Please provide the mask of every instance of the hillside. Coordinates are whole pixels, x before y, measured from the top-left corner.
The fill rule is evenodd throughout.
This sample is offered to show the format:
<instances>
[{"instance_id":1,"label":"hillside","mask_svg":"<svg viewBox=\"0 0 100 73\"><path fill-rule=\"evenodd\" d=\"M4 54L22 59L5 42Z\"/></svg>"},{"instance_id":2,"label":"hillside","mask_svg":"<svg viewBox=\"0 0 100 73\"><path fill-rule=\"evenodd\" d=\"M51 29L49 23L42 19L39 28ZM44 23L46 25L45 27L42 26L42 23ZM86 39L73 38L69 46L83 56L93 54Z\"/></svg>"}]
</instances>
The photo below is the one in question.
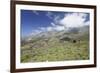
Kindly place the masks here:
<instances>
[{"instance_id":1,"label":"hillside","mask_svg":"<svg viewBox=\"0 0 100 73\"><path fill-rule=\"evenodd\" d=\"M37 62L52 61L60 61L75 60L85 60L89 59L89 26L83 26L85 27L75 28L70 28L70 30L54 31L42 32L38 34L29 36L30 37L22 38L21 41L21 62Z\"/></svg>"}]
</instances>

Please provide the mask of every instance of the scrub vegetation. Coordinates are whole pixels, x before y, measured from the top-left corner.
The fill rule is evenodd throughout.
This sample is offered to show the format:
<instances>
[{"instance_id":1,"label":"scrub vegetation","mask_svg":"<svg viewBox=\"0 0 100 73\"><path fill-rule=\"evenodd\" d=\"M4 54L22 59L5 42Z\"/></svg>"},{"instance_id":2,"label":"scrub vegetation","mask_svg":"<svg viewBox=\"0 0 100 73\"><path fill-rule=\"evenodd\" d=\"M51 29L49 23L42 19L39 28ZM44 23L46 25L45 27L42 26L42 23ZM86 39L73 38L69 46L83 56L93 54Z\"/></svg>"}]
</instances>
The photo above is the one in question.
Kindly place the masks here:
<instances>
[{"instance_id":1,"label":"scrub vegetation","mask_svg":"<svg viewBox=\"0 0 100 73\"><path fill-rule=\"evenodd\" d=\"M78 32L74 31L67 32L65 31L58 31L60 32L54 31L46 32L39 34L38 35L25 38L23 39L22 37L21 46L21 62L41 62L50 61L48 62L53 61L60 61L75 60L85 60L89 59L89 31L85 29L86 30L82 30L82 29L84 29L83 27L81 30L83 31L76 31Z\"/></svg>"}]
</instances>

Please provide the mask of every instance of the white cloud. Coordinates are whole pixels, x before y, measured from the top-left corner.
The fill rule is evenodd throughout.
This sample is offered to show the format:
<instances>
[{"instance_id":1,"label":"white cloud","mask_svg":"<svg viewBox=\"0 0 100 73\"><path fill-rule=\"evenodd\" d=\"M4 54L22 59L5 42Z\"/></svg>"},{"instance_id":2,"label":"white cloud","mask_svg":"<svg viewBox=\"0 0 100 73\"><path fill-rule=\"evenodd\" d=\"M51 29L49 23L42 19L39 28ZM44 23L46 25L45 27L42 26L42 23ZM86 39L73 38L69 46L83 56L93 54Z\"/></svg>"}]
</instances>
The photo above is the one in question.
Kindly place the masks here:
<instances>
[{"instance_id":1,"label":"white cloud","mask_svg":"<svg viewBox=\"0 0 100 73\"><path fill-rule=\"evenodd\" d=\"M49 10L46 15L47 16L51 19L53 18L52 15L53 15L51 11L50 13Z\"/></svg>"},{"instance_id":2,"label":"white cloud","mask_svg":"<svg viewBox=\"0 0 100 73\"><path fill-rule=\"evenodd\" d=\"M31 34L31 35L35 35L41 33L41 31L39 30L33 30Z\"/></svg>"},{"instance_id":3,"label":"white cloud","mask_svg":"<svg viewBox=\"0 0 100 73\"><path fill-rule=\"evenodd\" d=\"M55 24L56 22L57 24L60 19L60 16L55 15L54 20Z\"/></svg>"},{"instance_id":4,"label":"white cloud","mask_svg":"<svg viewBox=\"0 0 100 73\"><path fill-rule=\"evenodd\" d=\"M56 25L56 24L52 22L51 24L54 28Z\"/></svg>"},{"instance_id":5,"label":"white cloud","mask_svg":"<svg viewBox=\"0 0 100 73\"><path fill-rule=\"evenodd\" d=\"M58 26L54 27L54 30L60 31L65 29L65 27L64 26L60 26L56 25Z\"/></svg>"},{"instance_id":6,"label":"white cloud","mask_svg":"<svg viewBox=\"0 0 100 73\"><path fill-rule=\"evenodd\" d=\"M46 31L46 28L44 27L40 27L39 30L43 32L44 31Z\"/></svg>"},{"instance_id":7,"label":"white cloud","mask_svg":"<svg viewBox=\"0 0 100 73\"><path fill-rule=\"evenodd\" d=\"M52 31L54 29L52 28L54 27L50 26L46 28L48 32L49 31Z\"/></svg>"},{"instance_id":8,"label":"white cloud","mask_svg":"<svg viewBox=\"0 0 100 73\"><path fill-rule=\"evenodd\" d=\"M33 11L33 14L34 12L37 16L38 15L40 14L36 11Z\"/></svg>"},{"instance_id":9,"label":"white cloud","mask_svg":"<svg viewBox=\"0 0 100 73\"><path fill-rule=\"evenodd\" d=\"M45 28L47 32L48 31L54 31L52 30L60 31L65 29L65 27L63 26L61 26L52 22L51 25L51 26Z\"/></svg>"},{"instance_id":10,"label":"white cloud","mask_svg":"<svg viewBox=\"0 0 100 73\"><path fill-rule=\"evenodd\" d=\"M38 34L42 32L52 31L57 30L55 31L68 30L71 28L76 27L80 27L85 26L90 24L90 21L89 20L85 22L87 15L86 13L68 13L66 14L65 14L64 18L61 19L60 16L55 16L54 21L55 22L51 22L51 26L45 27L40 27L36 30L35 30L31 33L36 34ZM52 12L48 12L47 15L49 18L53 18L50 16L52 16Z\"/></svg>"},{"instance_id":11,"label":"white cloud","mask_svg":"<svg viewBox=\"0 0 100 73\"><path fill-rule=\"evenodd\" d=\"M79 16L83 18L86 18L88 14L84 13L78 13Z\"/></svg>"},{"instance_id":12,"label":"white cloud","mask_svg":"<svg viewBox=\"0 0 100 73\"><path fill-rule=\"evenodd\" d=\"M39 27L37 30L33 30L32 33L33 34L38 34L42 32L53 31L55 30L58 31L64 30L66 28L63 26L56 25L54 26L43 27Z\"/></svg>"},{"instance_id":13,"label":"white cloud","mask_svg":"<svg viewBox=\"0 0 100 73\"><path fill-rule=\"evenodd\" d=\"M65 27L63 26L55 25L57 26L52 27L54 26L47 27L47 31L52 31L57 30L55 31L60 31L65 29Z\"/></svg>"},{"instance_id":14,"label":"white cloud","mask_svg":"<svg viewBox=\"0 0 100 73\"><path fill-rule=\"evenodd\" d=\"M90 21L88 21L83 24L86 25L86 26L90 24Z\"/></svg>"},{"instance_id":15,"label":"white cloud","mask_svg":"<svg viewBox=\"0 0 100 73\"><path fill-rule=\"evenodd\" d=\"M84 22L86 18L87 14L83 13L74 13L70 14L65 14L65 17L58 22L65 27L80 27L86 25L87 25L86 22ZM89 21L88 20L88 25L89 25Z\"/></svg>"}]
</instances>

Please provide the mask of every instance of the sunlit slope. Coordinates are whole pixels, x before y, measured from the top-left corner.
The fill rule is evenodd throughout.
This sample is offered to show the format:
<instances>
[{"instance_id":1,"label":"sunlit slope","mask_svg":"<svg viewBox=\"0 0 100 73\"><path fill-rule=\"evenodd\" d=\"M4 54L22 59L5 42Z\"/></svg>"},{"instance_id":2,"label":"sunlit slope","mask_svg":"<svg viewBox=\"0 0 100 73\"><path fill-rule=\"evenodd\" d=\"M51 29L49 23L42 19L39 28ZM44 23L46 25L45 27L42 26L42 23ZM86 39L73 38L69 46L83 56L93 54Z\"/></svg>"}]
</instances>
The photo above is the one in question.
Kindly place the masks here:
<instances>
[{"instance_id":1,"label":"sunlit slope","mask_svg":"<svg viewBox=\"0 0 100 73\"><path fill-rule=\"evenodd\" d=\"M21 50L21 62L37 62L52 61L60 61L75 60L85 60L89 59L89 27L87 26L88 27L83 27L75 29L71 29L70 31L54 31L44 32L34 36L32 36L22 39Z\"/></svg>"}]
</instances>

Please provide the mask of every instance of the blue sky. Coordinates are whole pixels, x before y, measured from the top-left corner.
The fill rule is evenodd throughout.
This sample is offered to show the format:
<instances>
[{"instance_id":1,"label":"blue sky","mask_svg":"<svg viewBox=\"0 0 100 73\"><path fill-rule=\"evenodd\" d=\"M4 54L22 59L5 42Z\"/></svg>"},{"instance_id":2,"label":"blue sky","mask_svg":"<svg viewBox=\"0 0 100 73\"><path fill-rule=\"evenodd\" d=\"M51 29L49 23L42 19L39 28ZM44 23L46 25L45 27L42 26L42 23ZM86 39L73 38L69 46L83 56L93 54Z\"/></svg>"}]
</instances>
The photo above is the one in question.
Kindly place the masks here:
<instances>
[{"instance_id":1,"label":"blue sky","mask_svg":"<svg viewBox=\"0 0 100 73\"><path fill-rule=\"evenodd\" d=\"M89 13L83 13L73 12L75 13L71 12L64 12L48 11L43 11L27 10L21 10L21 36L27 36L33 34L39 33L44 31L59 30L64 30L66 26L67 27L80 27L84 25L89 25L89 21L90 21L89 17ZM79 24L74 24L77 23Z\"/></svg>"}]
</instances>

